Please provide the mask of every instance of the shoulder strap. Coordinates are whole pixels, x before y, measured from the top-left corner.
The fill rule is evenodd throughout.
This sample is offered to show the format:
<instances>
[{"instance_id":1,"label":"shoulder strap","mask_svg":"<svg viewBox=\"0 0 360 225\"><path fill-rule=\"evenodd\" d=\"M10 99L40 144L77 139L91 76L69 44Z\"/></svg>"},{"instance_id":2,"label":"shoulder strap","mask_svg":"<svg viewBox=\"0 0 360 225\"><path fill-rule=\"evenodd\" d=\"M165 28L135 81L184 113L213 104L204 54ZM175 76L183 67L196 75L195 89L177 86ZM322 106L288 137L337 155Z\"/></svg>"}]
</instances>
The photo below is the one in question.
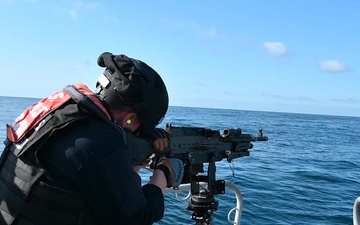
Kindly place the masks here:
<instances>
[{"instance_id":1,"label":"shoulder strap","mask_svg":"<svg viewBox=\"0 0 360 225\"><path fill-rule=\"evenodd\" d=\"M74 85L67 85L64 89L65 92L70 95L73 100L80 105L86 109L87 109L99 116L99 117L105 121L109 122L110 119L106 113L102 110L92 101L91 101L89 97L88 97L77 89Z\"/></svg>"},{"instance_id":2,"label":"shoulder strap","mask_svg":"<svg viewBox=\"0 0 360 225\"><path fill-rule=\"evenodd\" d=\"M64 89L65 92L70 95L73 100L78 104L86 109L99 116L102 120L110 125L120 132L124 138L124 142L126 143L126 131L124 130L119 126L112 122L110 116L105 111L101 109L87 96L83 93L78 90L74 85L67 85Z\"/></svg>"}]
</instances>

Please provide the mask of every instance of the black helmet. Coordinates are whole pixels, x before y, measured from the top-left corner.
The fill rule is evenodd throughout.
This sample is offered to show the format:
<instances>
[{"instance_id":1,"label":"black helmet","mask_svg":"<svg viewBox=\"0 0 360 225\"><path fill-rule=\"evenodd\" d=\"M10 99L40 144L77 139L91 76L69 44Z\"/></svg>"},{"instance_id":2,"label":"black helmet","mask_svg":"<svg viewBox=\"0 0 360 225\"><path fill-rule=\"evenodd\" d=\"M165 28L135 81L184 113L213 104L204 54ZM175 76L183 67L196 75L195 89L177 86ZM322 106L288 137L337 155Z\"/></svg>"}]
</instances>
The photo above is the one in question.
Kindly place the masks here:
<instances>
[{"instance_id":1,"label":"black helmet","mask_svg":"<svg viewBox=\"0 0 360 225\"><path fill-rule=\"evenodd\" d=\"M106 68L103 74L101 74L96 85L96 93L103 102L105 102L110 109L120 109L126 106L131 107L137 114L142 124L139 131L144 134L151 132L160 123L161 123L168 109L168 95L166 87L160 75L153 69L145 63L139 60L128 57L125 55L114 55L108 52L106 52L100 55L97 62L99 66Z\"/></svg>"}]
</instances>

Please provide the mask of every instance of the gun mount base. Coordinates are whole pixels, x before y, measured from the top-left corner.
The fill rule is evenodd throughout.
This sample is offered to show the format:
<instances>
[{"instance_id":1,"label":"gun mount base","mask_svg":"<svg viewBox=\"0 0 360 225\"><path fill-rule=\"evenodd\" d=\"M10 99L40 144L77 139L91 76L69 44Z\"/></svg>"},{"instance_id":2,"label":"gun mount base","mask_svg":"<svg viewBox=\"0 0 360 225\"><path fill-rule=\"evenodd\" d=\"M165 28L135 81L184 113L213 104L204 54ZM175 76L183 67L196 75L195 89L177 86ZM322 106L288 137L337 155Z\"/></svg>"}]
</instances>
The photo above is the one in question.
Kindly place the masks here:
<instances>
[{"instance_id":1,"label":"gun mount base","mask_svg":"<svg viewBox=\"0 0 360 225\"><path fill-rule=\"evenodd\" d=\"M243 206L243 201L241 192L237 186L231 182L226 180L225 183L226 188L232 190L236 198L236 207L229 211L228 216L228 222L234 225L240 225L241 223L241 217ZM189 192L188 196L186 198L180 199L178 197L178 200L183 201L189 200L192 195L191 196L190 190L191 186L190 183L186 183L188 184L181 184L178 189L169 188L165 189L165 193L169 194L174 192L175 196L179 193L184 192ZM205 182L200 184L205 185Z\"/></svg>"},{"instance_id":2,"label":"gun mount base","mask_svg":"<svg viewBox=\"0 0 360 225\"><path fill-rule=\"evenodd\" d=\"M188 206L186 210L193 211L192 217L192 220L196 221L196 224L201 225L199 224L204 225L211 224L212 213L217 210L219 204L217 200L216 201L213 195L209 195L209 191L202 191L198 194L192 196Z\"/></svg>"}]
</instances>

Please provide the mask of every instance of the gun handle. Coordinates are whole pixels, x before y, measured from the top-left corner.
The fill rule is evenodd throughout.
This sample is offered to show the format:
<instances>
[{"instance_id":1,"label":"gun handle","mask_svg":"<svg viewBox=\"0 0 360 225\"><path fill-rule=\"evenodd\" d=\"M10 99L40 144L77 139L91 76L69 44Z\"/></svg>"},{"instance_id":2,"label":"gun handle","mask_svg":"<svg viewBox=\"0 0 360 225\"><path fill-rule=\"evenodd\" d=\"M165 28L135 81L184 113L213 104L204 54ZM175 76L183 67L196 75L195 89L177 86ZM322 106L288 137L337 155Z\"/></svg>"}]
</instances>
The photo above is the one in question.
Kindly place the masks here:
<instances>
[{"instance_id":1,"label":"gun handle","mask_svg":"<svg viewBox=\"0 0 360 225\"><path fill-rule=\"evenodd\" d=\"M138 137L127 131L125 133L125 140L130 152L131 156L133 160L134 164L140 163L147 162L149 157L154 153L156 152L151 143L147 139L141 138Z\"/></svg>"},{"instance_id":2,"label":"gun handle","mask_svg":"<svg viewBox=\"0 0 360 225\"><path fill-rule=\"evenodd\" d=\"M128 145L131 156L134 164L142 164L149 161L149 157L153 154L163 155L167 154L170 150L170 148L169 147L162 152L160 152L154 149L152 144L149 140L136 136L133 134L127 131L125 131L126 144Z\"/></svg>"}]
</instances>

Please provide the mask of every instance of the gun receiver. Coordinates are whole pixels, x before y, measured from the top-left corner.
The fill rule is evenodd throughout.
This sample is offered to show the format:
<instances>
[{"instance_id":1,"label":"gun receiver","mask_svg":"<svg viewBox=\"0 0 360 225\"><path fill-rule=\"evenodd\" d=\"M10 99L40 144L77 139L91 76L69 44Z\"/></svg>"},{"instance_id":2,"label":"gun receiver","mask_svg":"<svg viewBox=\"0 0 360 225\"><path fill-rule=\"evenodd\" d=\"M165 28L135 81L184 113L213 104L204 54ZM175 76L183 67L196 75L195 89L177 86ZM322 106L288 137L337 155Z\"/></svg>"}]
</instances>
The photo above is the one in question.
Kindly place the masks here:
<instances>
[{"instance_id":1,"label":"gun receiver","mask_svg":"<svg viewBox=\"0 0 360 225\"><path fill-rule=\"evenodd\" d=\"M255 137L250 134L243 134L240 128L232 129L225 129L222 134L217 130L198 127L175 127L170 124L166 124L166 130L169 132L171 141L169 148L169 156L181 159L190 164L199 164L216 161L220 161L225 158L229 163L233 159L245 156L249 156L249 149L253 148L252 142L259 141L267 141L268 137L260 136Z\"/></svg>"},{"instance_id":2,"label":"gun receiver","mask_svg":"<svg viewBox=\"0 0 360 225\"><path fill-rule=\"evenodd\" d=\"M236 158L247 156L250 154L249 150L253 148L253 142L260 141L267 141L268 139L265 135L264 137L261 129L260 129L257 137L250 134L244 134L240 128L230 129L224 129L221 134L220 131L199 127L179 127L166 124L166 130L169 134L170 138L170 144L164 152L160 153L156 153L149 142L146 140L136 137L129 133L127 133L127 142L131 147L131 153L134 163L139 163L146 162L152 154L164 155L170 157L178 158L184 161L185 166L192 165L201 165L205 163L220 161L226 158L229 163ZM195 170L192 172L202 172Z\"/></svg>"}]
</instances>

